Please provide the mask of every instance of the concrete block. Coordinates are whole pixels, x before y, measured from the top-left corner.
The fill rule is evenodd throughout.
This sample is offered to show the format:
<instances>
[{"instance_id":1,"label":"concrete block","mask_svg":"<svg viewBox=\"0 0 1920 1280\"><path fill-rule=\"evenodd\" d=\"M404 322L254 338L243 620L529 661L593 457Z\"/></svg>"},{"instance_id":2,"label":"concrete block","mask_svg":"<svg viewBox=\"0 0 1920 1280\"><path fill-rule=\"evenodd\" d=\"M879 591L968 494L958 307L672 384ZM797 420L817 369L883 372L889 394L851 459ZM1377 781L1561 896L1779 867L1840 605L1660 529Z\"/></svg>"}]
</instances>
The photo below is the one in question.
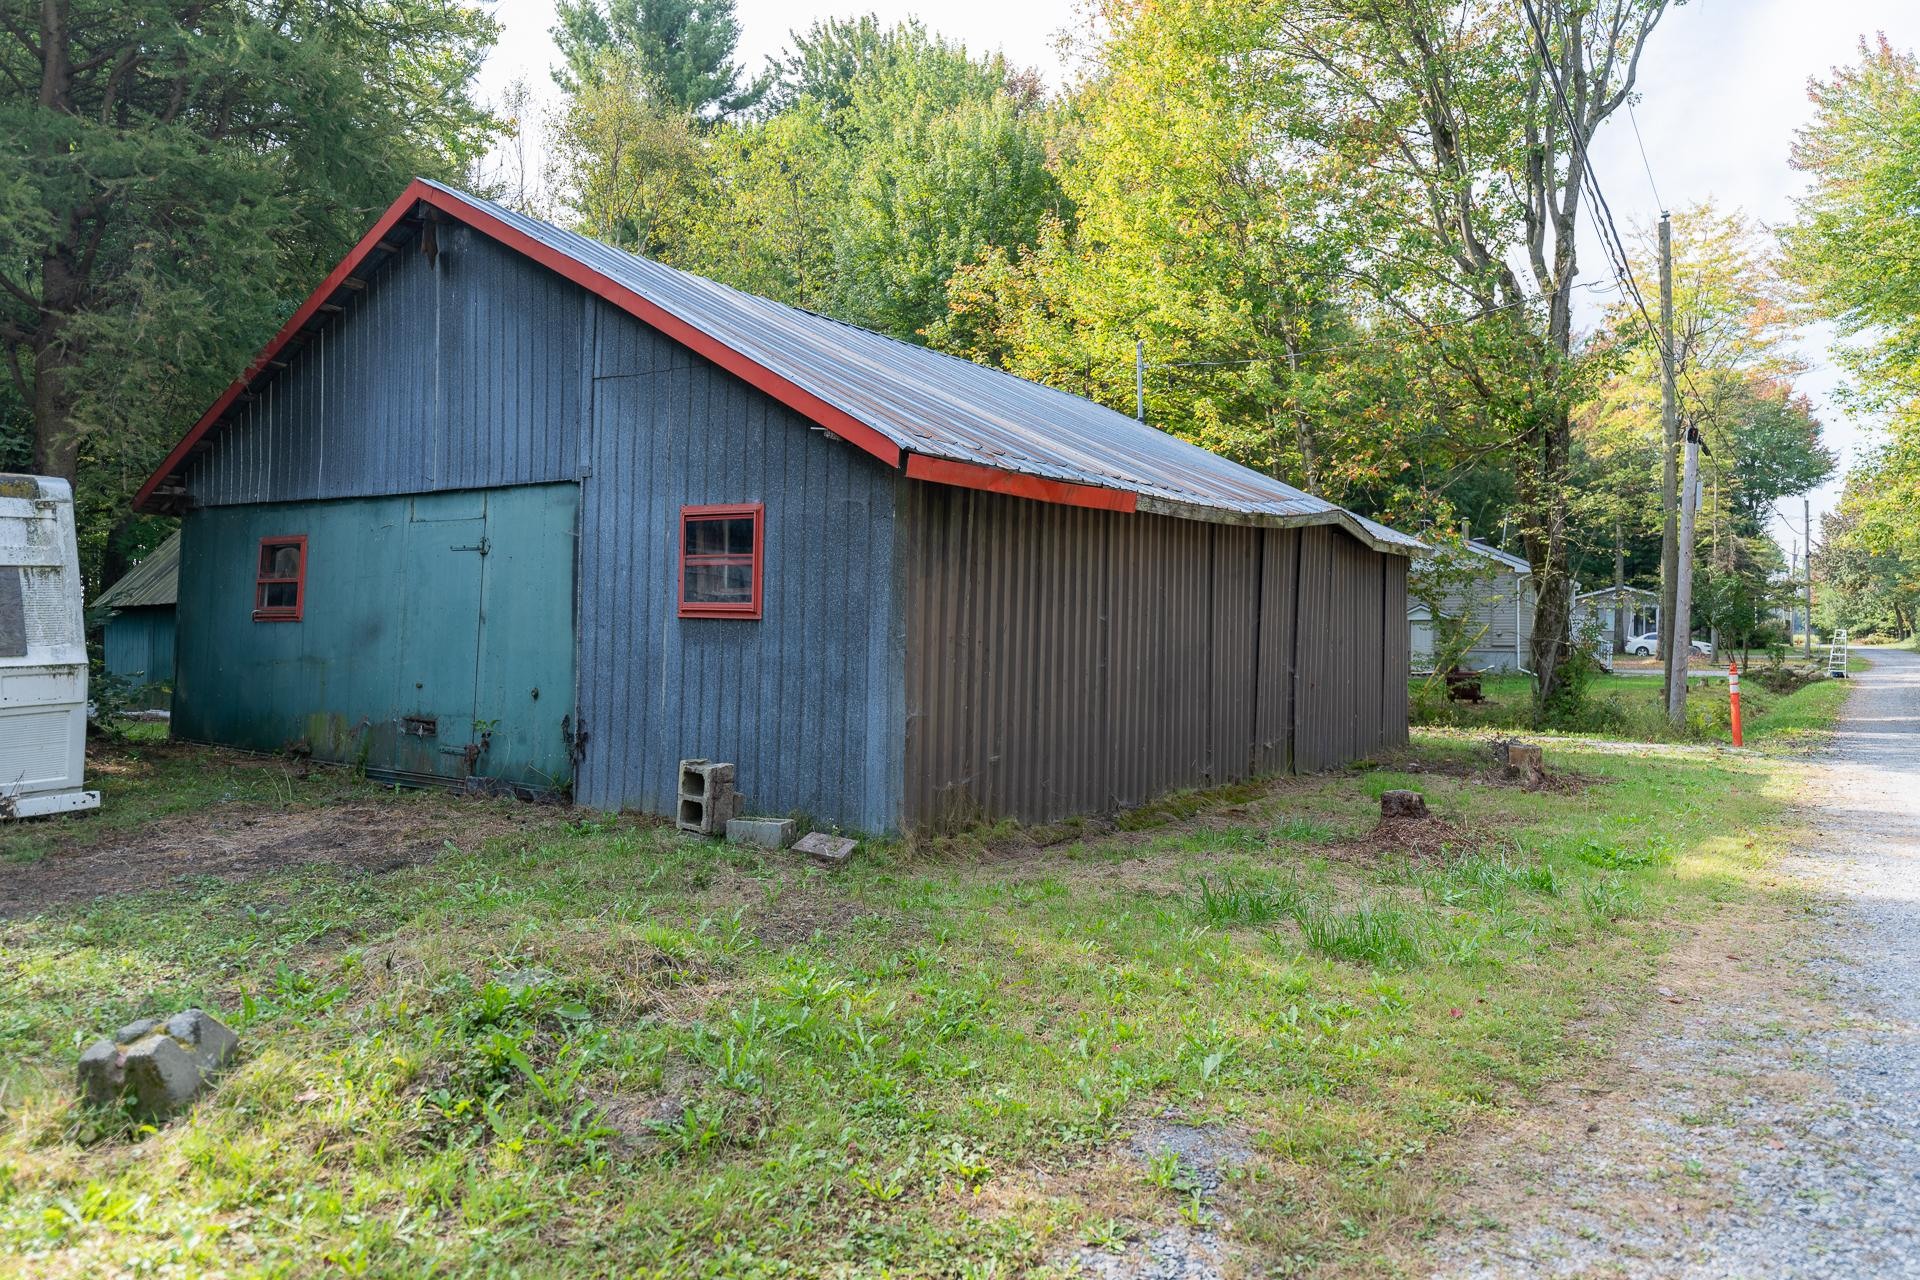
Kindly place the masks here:
<instances>
[{"instance_id":1,"label":"concrete block","mask_svg":"<svg viewBox=\"0 0 1920 1280\"><path fill-rule=\"evenodd\" d=\"M680 761L676 824L681 830L705 836L724 834L727 823L745 811L745 797L734 788L735 764L697 759Z\"/></svg>"},{"instance_id":2,"label":"concrete block","mask_svg":"<svg viewBox=\"0 0 1920 1280\"><path fill-rule=\"evenodd\" d=\"M725 836L730 843L749 844L776 850L785 848L794 842L796 826L794 819L765 817L739 817L728 821Z\"/></svg>"},{"instance_id":3,"label":"concrete block","mask_svg":"<svg viewBox=\"0 0 1920 1280\"><path fill-rule=\"evenodd\" d=\"M850 858L858 842L849 838L833 836L820 832L813 832L801 838L793 847L798 851L807 854L811 860L818 864L831 867L845 864Z\"/></svg>"},{"instance_id":4,"label":"concrete block","mask_svg":"<svg viewBox=\"0 0 1920 1280\"><path fill-rule=\"evenodd\" d=\"M1396 789L1383 792L1380 798L1382 818L1424 818L1430 815L1423 794L1417 791Z\"/></svg>"},{"instance_id":5,"label":"concrete block","mask_svg":"<svg viewBox=\"0 0 1920 1280\"><path fill-rule=\"evenodd\" d=\"M143 1019L118 1029L114 1037L98 1040L83 1053L78 1065L78 1079L86 1100L97 1105L112 1105L130 1095L136 1112L146 1119L160 1120L190 1103L207 1088L215 1074L231 1062L238 1050L238 1038L231 1030L201 1010L188 1009L165 1020Z\"/></svg>"}]
</instances>

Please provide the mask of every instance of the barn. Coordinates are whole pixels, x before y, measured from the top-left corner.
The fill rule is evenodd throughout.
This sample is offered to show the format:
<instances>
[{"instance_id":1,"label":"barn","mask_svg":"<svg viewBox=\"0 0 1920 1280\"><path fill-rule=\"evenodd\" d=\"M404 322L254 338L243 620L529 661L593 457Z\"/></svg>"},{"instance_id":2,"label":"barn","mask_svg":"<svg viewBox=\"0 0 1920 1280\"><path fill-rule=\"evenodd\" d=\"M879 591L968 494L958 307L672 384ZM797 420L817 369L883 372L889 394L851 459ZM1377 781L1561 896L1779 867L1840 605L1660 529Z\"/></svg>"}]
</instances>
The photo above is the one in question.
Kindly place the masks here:
<instances>
[{"instance_id":1,"label":"barn","mask_svg":"<svg viewBox=\"0 0 1920 1280\"><path fill-rule=\"evenodd\" d=\"M102 628L103 662L106 673L124 682L128 690L136 695L165 689L172 684L174 663L174 627L180 535L176 531L145 556L93 602L93 613L106 613Z\"/></svg>"},{"instance_id":2,"label":"barn","mask_svg":"<svg viewBox=\"0 0 1920 1280\"><path fill-rule=\"evenodd\" d=\"M672 813L681 758L731 760L752 809L873 832L1003 816L1038 821L1135 805L1171 789L1339 765L1406 740L1406 565L1418 542L1082 398L722 286L423 180L394 203L144 484L137 508L182 516L173 730L181 738L351 762L392 780L564 789L588 807Z\"/></svg>"}]
</instances>

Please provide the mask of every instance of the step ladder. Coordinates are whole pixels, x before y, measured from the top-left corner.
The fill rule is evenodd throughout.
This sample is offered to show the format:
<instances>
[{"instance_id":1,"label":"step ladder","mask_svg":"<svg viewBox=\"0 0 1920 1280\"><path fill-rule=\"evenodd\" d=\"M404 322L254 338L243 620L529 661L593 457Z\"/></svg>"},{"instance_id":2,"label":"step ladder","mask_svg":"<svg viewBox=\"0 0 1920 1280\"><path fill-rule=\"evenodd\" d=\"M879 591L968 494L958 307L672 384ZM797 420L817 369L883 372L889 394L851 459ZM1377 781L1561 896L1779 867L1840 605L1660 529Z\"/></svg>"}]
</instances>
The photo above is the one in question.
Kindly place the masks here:
<instances>
[{"instance_id":1,"label":"step ladder","mask_svg":"<svg viewBox=\"0 0 1920 1280\"><path fill-rule=\"evenodd\" d=\"M1829 650L1827 669L1827 674L1830 678L1841 679L1848 678L1848 661L1849 653L1848 634L1845 629L1839 629L1834 633Z\"/></svg>"}]
</instances>

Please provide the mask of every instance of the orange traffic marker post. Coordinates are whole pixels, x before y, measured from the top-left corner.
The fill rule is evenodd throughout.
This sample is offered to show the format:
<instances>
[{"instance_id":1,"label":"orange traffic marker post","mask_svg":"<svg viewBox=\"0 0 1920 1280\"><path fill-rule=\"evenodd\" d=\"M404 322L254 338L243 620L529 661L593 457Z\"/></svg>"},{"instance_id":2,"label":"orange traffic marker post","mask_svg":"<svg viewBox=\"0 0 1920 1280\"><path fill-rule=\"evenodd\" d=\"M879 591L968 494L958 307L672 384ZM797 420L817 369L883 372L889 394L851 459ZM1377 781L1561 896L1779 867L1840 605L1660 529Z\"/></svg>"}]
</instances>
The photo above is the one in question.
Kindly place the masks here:
<instances>
[{"instance_id":1,"label":"orange traffic marker post","mask_svg":"<svg viewBox=\"0 0 1920 1280\"><path fill-rule=\"evenodd\" d=\"M1737 661L1729 661L1729 691L1731 711L1731 727L1732 745L1739 748L1743 745L1739 676Z\"/></svg>"}]
</instances>

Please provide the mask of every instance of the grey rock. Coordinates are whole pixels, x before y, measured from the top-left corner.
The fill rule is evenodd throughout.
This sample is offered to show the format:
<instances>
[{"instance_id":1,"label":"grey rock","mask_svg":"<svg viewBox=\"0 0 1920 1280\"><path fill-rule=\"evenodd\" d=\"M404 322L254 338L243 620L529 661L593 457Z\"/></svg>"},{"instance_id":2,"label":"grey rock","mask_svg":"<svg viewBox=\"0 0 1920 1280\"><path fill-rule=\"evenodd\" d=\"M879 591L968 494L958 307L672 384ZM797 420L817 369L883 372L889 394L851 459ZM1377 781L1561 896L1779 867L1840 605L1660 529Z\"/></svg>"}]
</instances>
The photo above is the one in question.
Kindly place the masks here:
<instances>
[{"instance_id":1,"label":"grey rock","mask_svg":"<svg viewBox=\"0 0 1920 1280\"><path fill-rule=\"evenodd\" d=\"M123 1055L125 1090L134 1096L136 1112L147 1118L164 1117L182 1108L198 1096L207 1078L192 1052L168 1035L156 1032L126 1049Z\"/></svg>"},{"instance_id":2,"label":"grey rock","mask_svg":"<svg viewBox=\"0 0 1920 1280\"><path fill-rule=\"evenodd\" d=\"M188 1009L165 1020L143 1019L120 1028L113 1037L97 1040L84 1051L76 1068L83 1097L93 1105L113 1105L130 1095L136 1113L146 1119L161 1119L189 1104L238 1053L238 1037L215 1018L198 1009Z\"/></svg>"},{"instance_id":3,"label":"grey rock","mask_svg":"<svg viewBox=\"0 0 1920 1280\"><path fill-rule=\"evenodd\" d=\"M167 1035L189 1051L203 1071L215 1071L225 1066L238 1050L238 1036L218 1020L198 1009L188 1009L169 1018L165 1028Z\"/></svg>"},{"instance_id":4,"label":"grey rock","mask_svg":"<svg viewBox=\"0 0 1920 1280\"><path fill-rule=\"evenodd\" d=\"M857 842L851 838L833 836L820 832L811 832L793 845L797 851L807 854L814 863L830 867L843 865L850 859Z\"/></svg>"},{"instance_id":5,"label":"grey rock","mask_svg":"<svg viewBox=\"0 0 1920 1280\"><path fill-rule=\"evenodd\" d=\"M150 1034L161 1027L163 1021L153 1018L143 1018L122 1027L115 1032L112 1038L114 1044L130 1044Z\"/></svg>"}]
</instances>

